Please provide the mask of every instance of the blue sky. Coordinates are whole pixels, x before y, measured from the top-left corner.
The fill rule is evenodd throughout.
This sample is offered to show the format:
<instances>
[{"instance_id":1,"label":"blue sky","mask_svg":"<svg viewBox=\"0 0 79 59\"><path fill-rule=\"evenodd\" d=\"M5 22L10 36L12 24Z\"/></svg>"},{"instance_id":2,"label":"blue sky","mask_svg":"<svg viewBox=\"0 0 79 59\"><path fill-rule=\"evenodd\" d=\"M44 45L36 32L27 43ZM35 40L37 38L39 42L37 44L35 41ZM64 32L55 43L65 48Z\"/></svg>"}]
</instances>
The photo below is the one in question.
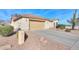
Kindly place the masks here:
<instances>
[{"instance_id":1,"label":"blue sky","mask_svg":"<svg viewBox=\"0 0 79 59\"><path fill-rule=\"evenodd\" d=\"M47 18L53 20L51 19L57 18L55 19L59 19L59 23L64 24L70 24L66 21L72 18L74 11L73 9L0 9L0 19L6 20L10 20L11 16L11 15L18 14L33 14L43 17ZM79 15L79 11L78 9L78 13ZM78 14L77 18L79 16Z\"/></svg>"}]
</instances>

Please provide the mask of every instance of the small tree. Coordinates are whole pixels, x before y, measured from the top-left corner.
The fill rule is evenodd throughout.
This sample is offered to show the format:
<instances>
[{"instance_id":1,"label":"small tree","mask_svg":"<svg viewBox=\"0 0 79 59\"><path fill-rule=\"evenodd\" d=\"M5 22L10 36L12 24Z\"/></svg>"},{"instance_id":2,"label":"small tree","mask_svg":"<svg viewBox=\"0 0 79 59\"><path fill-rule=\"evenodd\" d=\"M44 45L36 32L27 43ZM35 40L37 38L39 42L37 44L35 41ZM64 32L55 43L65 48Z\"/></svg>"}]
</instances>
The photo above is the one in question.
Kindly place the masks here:
<instances>
[{"instance_id":1,"label":"small tree","mask_svg":"<svg viewBox=\"0 0 79 59\"><path fill-rule=\"evenodd\" d=\"M72 26L73 31L76 24L76 17L77 11L76 9L74 15L73 13L72 25Z\"/></svg>"},{"instance_id":2,"label":"small tree","mask_svg":"<svg viewBox=\"0 0 79 59\"><path fill-rule=\"evenodd\" d=\"M77 11L76 9L73 15L73 18L70 20L67 21L72 24L72 30L74 30L74 26L75 28L77 18L76 17Z\"/></svg>"}]
</instances>

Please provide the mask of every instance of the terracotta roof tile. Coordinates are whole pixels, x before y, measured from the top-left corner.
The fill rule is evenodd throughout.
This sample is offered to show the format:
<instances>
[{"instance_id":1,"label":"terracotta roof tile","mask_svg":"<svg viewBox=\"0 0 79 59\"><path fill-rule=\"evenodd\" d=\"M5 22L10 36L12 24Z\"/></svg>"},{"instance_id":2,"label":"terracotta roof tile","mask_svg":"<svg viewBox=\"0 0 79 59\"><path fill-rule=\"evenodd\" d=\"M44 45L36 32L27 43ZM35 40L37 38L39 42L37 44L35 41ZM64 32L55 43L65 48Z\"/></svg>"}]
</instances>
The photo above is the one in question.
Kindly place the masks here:
<instances>
[{"instance_id":1,"label":"terracotta roof tile","mask_svg":"<svg viewBox=\"0 0 79 59\"><path fill-rule=\"evenodd\" d=\"M44 21L48 20L48 19L40 17L35 15L29 14L24 14L20 15L15 15L12 17L13 21L16 21L20 19L21 18L28 18L39 19L42 21Z\"/></svg>"}]
</instances>

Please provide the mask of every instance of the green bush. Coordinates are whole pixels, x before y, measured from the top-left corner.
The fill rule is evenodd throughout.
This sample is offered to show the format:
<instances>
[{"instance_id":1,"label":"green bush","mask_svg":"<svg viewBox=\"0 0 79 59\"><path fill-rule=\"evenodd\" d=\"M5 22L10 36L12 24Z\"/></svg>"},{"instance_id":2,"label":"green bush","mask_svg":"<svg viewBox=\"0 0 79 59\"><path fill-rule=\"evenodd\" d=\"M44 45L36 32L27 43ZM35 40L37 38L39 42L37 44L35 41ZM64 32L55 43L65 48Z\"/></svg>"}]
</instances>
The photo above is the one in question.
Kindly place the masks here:
<instances>
[{"instance_id":1,"label":"green bush","mask_svg":"<svg viewBox=\"0 0 79 59\"><path fill-rule=\"evenodd\" d=\"M71 29L65 29L65 32L71 32Z\"/></svg>"},{"instance_id":2,"label":"green bush","mask_svg":"<svg viewBox=\"0 0 79 59\"><path fill-rule=\"evenodd\" d=\"M6 36L10 35L13 31L13 27L9 25L3 25L1 26L0 27L0 35L5 36Z\"/></svg>"}]
</instances>

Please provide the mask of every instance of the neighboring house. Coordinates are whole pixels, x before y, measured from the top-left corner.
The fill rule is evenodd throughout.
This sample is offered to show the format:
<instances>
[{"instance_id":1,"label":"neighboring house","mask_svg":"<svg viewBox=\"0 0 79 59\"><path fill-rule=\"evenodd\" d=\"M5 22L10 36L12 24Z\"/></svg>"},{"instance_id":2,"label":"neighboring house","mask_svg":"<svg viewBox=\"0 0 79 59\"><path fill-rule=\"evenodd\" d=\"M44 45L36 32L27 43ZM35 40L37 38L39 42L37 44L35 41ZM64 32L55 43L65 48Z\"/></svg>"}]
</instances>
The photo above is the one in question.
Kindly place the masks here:
<instances>
[{"instance_id":1,"label":"neighboring house","mask_svg":"<svg viewBox=\"0 0 79 59\"><path fill-rule=\"evenodd\" d=\"M10 25L9 20L5 21L7 20L0 20L0 25Z\"/></svg>"},{"instance_id":2,"label":"neighboring house","mask_svg":"<svg viewBox=\"0 0 79 59\"><path fill-rule=\"evenodd\" d=\"M71 24L70 26L65 26L66 29L72 29L72 28ZM77 29L75 30L79 29L79 25L75 25L74 29Z\"/></svg>"},{"instance_id":3,"label":"neighboring house","mask_svg":"<svg viewBox=\"0 0 79 59\"><path fill-rule=\"evenodd\" d=\"M79 22L77 22L76 26L75 24L75 29L79 29Z\"/></svg>"},{"instance_id":4,"label":"neighboring house","mask_svg":"<svg viewBox=\"0 0 79 59\"><path fill-rule=\"evenodd\" d=\"M79 29L79 17L78 19L77 17L76 22L74 29ZM72 29L72 24L70 25L66 25L65 28Z\"/></svg>"},{"instance_id":5,"label":"neighboring house","mask_svg":"<svg viewBox=\"0 0 79 59\"><path fill-rule=\"evenodd\" d=\"M72 29L72 25L66 25L65 28L68 29ZM74 28L74 29L78 30L76 29L79 29L79 24L76 24Z\"/></svg>"},{"instance_id":6,"label":"neighboring house","mask_svg":"<svg viewBox=\"0 0 79 59\"><path fill-rule=\"evenodd\" d=\"M29 30L39 30L44 29L55 28L57 23L58 23L58 20L52 20L52 21L38 16L30 14L25 14L23 15L16 15L12 16L11 21L11 25L15 28L13 29L21 28L21 29L26 31Z\"/></svg>"},{"instance_id":7,"label":"neighboring house","mask_svg":"<svg viewBox=\"0 0 79 59\"><path fill-rule=\"evenodd\" d=\"M75 24L75 29L79 29L79 18L77 18L76 25Z\"/></svg>"},{"instance_id":8,"label":"neighboring house","mask_svg":"<svg viewBox=\"0 0 79 59\"><path fill-rule=\"evenodd\" d=\"M65 29L72 29L72 25L65 25Z\"/></svg>"}]
</instances>

